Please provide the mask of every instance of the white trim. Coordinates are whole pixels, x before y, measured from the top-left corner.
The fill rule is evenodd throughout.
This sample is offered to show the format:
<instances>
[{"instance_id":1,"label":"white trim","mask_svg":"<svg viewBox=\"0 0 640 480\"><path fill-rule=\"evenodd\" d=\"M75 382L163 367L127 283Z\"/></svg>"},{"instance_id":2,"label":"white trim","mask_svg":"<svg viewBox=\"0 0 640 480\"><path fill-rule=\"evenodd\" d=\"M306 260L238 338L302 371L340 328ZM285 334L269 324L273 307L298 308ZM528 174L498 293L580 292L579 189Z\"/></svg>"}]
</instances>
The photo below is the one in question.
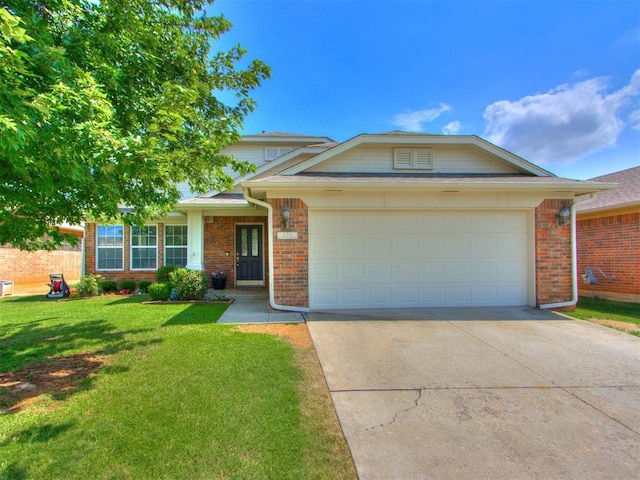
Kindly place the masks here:
<instances>
[{"instance_id":1,"label":"white trim","mask_svg":"<svg viewBox=\"0 0 640 480\"><path fill-rule=\"evenodd\" d=\"M189 210L187 220L187 233L188 237L187 241L188 245L188 255L186 269L204 271L204 218L202 210Z\"/></svg>"},{"instance_id":2,"label":"white trim","mask_svg":"<svg viewBox=\"0 0 640 480\"><path fill-rule=\"evenodd\" d=\"M187 230L187 242L185 245L181 246L170 245L169 248L184 248L186 252L186 260L188 260L188 224L168 224L164 223L163 226L163 265L166 266L167 254L167 247L168 247L166 239L167 239L167 233L166 231L167 227L185 227Z\"/></svg>"},{"instance_id":3,"label":"white trim","mask_svg":"<svg viewBox=\"0 0 640 480\"><path fill-rule=\"evenodd\" d=\"M236 222L234 225L234 247L233 251L234 259L234 277L237 286L265 286L265 265L265 236L266 232L263 223L255 222ZM261 250L260 254L262 258L262 280L238 280L237 263L238 254L237 249L237 226L243 226L241 225L254 226L259 226L263 229L262 234Z\"/></svg>"},{"instance_id":4,"label":"white trim","mask_svg":"<svg viewBox=\"0 0 640 480\"><path fill-rule=\"evenodd\" d=\"M129 227L129 261L130 259L129 266L130 271L156 271L158 268L158 224L144 224L141 228L150 227L155 227L155 268L133 268L133 253L134 249L150 248L152 247L148 245L142 246L133 246L133 229L138 227L134 225Z\"/></svg>"},{"instance_id":5,"label":"white trim","mask_svg":"<svg viewBox=\"0 0 640 480\"><path fill-rule=\"evenodd\" d=\"M111 225L105 224L96 224L95 263L95 267L96 271L124 271L124 254L126 231L124 224L115 224ZM105 249L121 249L121 260L122 268L111 268L103 269L99 268L99 264L100 260L99 251L100 248ZM101 227L122 227L122 245L118 246L106 245L99 245L99 232Z\"/></svg>"}]
</instances>

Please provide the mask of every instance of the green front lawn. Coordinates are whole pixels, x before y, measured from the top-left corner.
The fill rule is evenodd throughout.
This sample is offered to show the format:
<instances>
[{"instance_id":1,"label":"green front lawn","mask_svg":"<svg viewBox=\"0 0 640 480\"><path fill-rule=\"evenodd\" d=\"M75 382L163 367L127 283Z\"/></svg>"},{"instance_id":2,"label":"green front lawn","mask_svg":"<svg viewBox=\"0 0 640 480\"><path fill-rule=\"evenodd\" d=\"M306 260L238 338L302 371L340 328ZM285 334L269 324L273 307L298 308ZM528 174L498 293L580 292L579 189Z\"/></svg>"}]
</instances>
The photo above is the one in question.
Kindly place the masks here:
<instances>
[{"instance_id":1,"label":"green front lawn","mask_svg":"<svg viewBox=\"0 0 640 480\"><path fill-rule=\"evenodd\" d=\"M640 327L640 303L617 302L595 298L580 297L576 310L567 314L576 318L592 321L614 327L635 335L640 336L640 332L637 327Z\"/></svg>"},{"instance_id":2,"label":"green front lawn","mask_svg":"<svg viewBox=\"0 0 640 480\"><path fill-rule=\"evenodd\" d=\"M215 323L227 306L199 304L141 305L141 297L106 297L82 300L54 301L41 296L5 299L0 302L0 479L218 479L355 478L350 456L335 420L327 427L327 412L333 414L328 397L304 386L310 377L301 361L314 362L308 352L301 356L287 341L270 335L237 332L231 327ZM324 405L323 413L310 413L305 406L319 403Z\"/></svg>"}]
</instances>

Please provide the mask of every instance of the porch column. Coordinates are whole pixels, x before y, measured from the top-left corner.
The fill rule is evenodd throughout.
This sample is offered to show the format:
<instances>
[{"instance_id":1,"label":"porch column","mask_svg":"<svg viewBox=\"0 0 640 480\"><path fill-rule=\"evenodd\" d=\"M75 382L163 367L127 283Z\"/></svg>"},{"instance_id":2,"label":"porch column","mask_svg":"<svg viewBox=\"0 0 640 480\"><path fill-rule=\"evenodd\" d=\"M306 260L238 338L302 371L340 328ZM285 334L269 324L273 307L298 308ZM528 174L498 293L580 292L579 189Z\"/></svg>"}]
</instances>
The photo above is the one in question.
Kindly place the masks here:
<instances>
[{"instance_id":1,"label":"porch column","mask_svg":"<svg viewBox=\"0 0 640 480\"><path fill-rule=\"evenodd\" d=\"M202 210L196 210L194 211L188 211L187 226L188 224L188 237L187 239L188 255L186 268L193 270L204 270L203 256L204 248L203 249L204 241L204 233L203 215Z\"/></svg>"}]
</instances>

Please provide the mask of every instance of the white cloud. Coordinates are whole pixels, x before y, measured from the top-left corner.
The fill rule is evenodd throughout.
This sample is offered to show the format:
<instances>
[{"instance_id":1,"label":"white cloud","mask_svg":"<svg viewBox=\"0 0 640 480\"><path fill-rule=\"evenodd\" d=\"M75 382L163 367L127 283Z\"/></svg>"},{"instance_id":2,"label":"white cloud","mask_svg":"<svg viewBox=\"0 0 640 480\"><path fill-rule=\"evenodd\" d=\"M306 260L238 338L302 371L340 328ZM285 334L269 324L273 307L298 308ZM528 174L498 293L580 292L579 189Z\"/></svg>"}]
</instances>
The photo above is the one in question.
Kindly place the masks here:
<instances>
[{"instance_id":1,"label":"white cloud","mask_svg":"<svg viewBox=\"0 0 640 480\"><path fill-rule=\"evenodd\" d=\"M437 118L443 113L450 110L450 106L444 103L440 103L438 107L435 108L409 112L395 115L392 121L392 123L405 130L412 132L420 132L424 127L423 123L431 122Z\"/></svg>"},{"instance_id":2,"label":"white cloud","mask_svg":"<svg viewBox=\"0 0 640 480\"><path fill-rule=\"evenodd\" d=\"M489 140L529 160L540 162L569 163L581 157L615 144L625 125L620 116L621 110L640 94L640 70L637 70L628 84L616 91L607 94L607 78L594 78L573 84L562 85L546 93L528 96L516 101L501 100L490 105L485 109L484 115L486 126L483 136Z\"/></svg>"},{"instance_id":3,"label":"white cloud","mask_svg":"<svg viewBox=\"0 0 640 480\"><path fill-rule=\"evenodd\" d=\"M631 112L629 116L629 121L632 122L631 128L635 130L636 130L640 131L640 110L636 110L632 112Z\"/></svg>"},{"instance_id":4,"label":"white cloud","mask_svg":"<svg viewBox=\"0 0 640 480\"><path fill-rule=\"evenodd\" d=\"M461 131L462 127L462 123L459 121L452 121L443 127L442 132L443 134L448 135L456 135Z\"/></svg>"}]
</instances>

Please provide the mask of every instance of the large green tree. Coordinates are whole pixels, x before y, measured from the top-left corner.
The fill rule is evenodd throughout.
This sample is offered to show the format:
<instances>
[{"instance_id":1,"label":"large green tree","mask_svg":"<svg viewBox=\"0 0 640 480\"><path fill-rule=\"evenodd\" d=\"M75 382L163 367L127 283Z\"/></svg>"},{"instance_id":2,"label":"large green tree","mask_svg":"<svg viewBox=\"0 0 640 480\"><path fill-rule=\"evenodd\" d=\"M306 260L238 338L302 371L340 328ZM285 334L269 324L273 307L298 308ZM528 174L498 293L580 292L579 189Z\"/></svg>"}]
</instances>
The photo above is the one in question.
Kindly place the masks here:
<instances>
[{"instance_id":1,"label":"large green tree","mask_svg":"<svg viewBox=\"0 0 640 480\"><path fill-rule=\"evenodd\" d=\"M252 166L220 154L221 149L238 140L243 118L255 108L250 92L269 76L269 68L259 60L245 61L241 46L224 51L215 50L215 41L232 27L223 16L210 16L203 12L210 0L0 0L0 244L10 243L25 249L51 247L66 239L55 227L65 222L75 224L88 218L104 221L120 219L135 224L170 211L180 196L175 184L187 181L194 191L203 192L214 188L223 189L230 185L229 167L244 175Z\"/></svg>"}]
</instances>

